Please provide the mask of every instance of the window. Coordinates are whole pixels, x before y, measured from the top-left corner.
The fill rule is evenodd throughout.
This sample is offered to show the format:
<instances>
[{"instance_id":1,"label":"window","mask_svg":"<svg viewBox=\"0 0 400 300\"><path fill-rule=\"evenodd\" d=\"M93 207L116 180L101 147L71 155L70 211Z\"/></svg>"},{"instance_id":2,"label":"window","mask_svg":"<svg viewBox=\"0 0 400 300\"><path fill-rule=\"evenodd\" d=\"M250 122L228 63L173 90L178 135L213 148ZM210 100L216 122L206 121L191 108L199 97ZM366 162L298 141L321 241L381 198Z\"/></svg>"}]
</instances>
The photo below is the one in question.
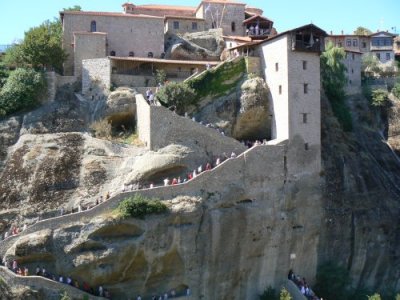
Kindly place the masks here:
<instances>
[{"instance_id":1,"label":"window","mask_svg":"<svg viewBox=\"0 0 400 300\"><path fill-rule=\"evenodd\" d=\"M236 28L235 22L232 22L231 25L231 31L234 32L235 32Z\"/></svg>"},{"instance_id":2,"label":"window","mask_svg":"<svg viewBox=\"0 0 400 300\"><path fill-rule=\"evenodd\" d=\"M352 84L352 80L349 80L349 85L351 85Z\"/></svg>"},{"instance_id":3,"label":"window","mask_svg":"<svg viewBox=\"0 0 400 300\"><path fill-rule=\"evenodd\" d=\"M283 86L279 85L279 93L281 96L282 92L282 87Z\"/></svg>"},{"instance_id":4,"label":"window","mask_svg":"<svg viewBox=\"0 0 400 300\"><path fill-rule=\"evenodd\" d=\"M212 29L216 28L216 21L212 21Z\"/></svg>"},{"instance_id":5,"label":"window","mask_svg":"<svg viewBox=\"0 0 400 300\"><path fill-rule=\"evenodd\" d=\"M347 47L351 47L352 44L350 39L347 39L346 41L346 45Z\"/></svg>"},{"instance_id":6,"label":"window","mask_svg":"<svg viewBox=\"0 0 400 300\"><path fill-rule=\"evenodd\" d=\"M279 64L277 63L275 63L275 70L278 71L279 71Z\"/></svg>"},{"instance_id":7,"label":"window","mask_svg":"<svg viewBox=\"0 0 400 300\"><path fill-rule=\"evenodd\" d=\"M130 57L134 57L134 52L132 51L130 51L129 54Z\"/></svg>"},{"instance_id":8,"label":"window","mask_svg":"<svg viewBox=\"0 0 400 300\"><path fill-rule=\"evenodd\" d=\"M198 29L198 25L197 22L192 22L192 30L197 30Z\"/></svg>"},{"instance_id":9,"label":"window","mask_svg":"<svg viewBox=\"0 0 400 300\"><path fill-rule=\"evenodd\" d=\"M307 122L307 113L302 113L302 120L305 125Z\"/></svg>"},{"instance_id":10,"label":"window","mask_svg":"<svg viewBox=\"0 0 400 300\"><path fill-rule=\"evenodd\" d=\"M110 53L110 56L116 56L116 52L112 50Z\"/></svg>"},{"instance_id":11,"label":"window","mask_svg":"<svg viewBox=\"0 0 400 300\"><path fill-rule=\"evenodd\" d=\"M362 42L362 48L366 48L367 46L366 42Z\"/></svg>"},{"instance_id":12,"label":"window","mask_svg":"<svg viewBox=\"0 0 400 300\"><path fill-rule=\"evenodd\" d=\"M309 145L310 144L306 143L304 144L304 148L306 151L309 150Z\"/></svg>"},{"instance_id":13,"label":"window","mask_svg":"<svg viewBox=\"0 0 400 300\"><path fill-rule=\"evenodd\" d=\"M307 61L302 61L303 69L304 70L308 69L307 68Z\"/></svg>"},{"instance_id":14,"label":"window","mask_svg":"<svg viewBox=\"0 0 400 300\"><path fill-rule=\"evenodd\" d=\"M377 52L376 57L380 60L381 57L379 52L378 54Z\"/></svg>"},{"instance_id":15,"label":"window","mask_svg":"<svg viewBox=\"0 0 400 300\"><path fill-rule=\"evenodd\" d=\"M148 56L149 58L153 58L153 52L148 52Z\"/></svg>"},{"instance_id":16,"label":"window","mask_svg":"<svg viewBox=\"0 0 400 300\"><path fill-rule=\"evenodd\" d=\"M304 92L304 94L307 94L308 92L308 84L305 83L303 86Z\"/></svg>"},{"instance_id":17,"label":"window","mask_svg":"<svg viewBox=\"0 0 400 300\"><path fill-rule=\"evenodd\" d=\"M97 31L96 28L96 21L91 21L90 30L92 32L96 32Z\"/></svg>"},{"instance_id":18,"label":"window","mask_svg":"<svg viewBox=\"0 0 400 300\"><path fill-rule=\"evenodd\" d=\"M351 73L354 74L354 69L351 69Z\"/></svg>"},{"instance_id":19,"label":"window","mask_svg":"<svg viewBox=\"0 0 400 300\"><path fill-rule=\"evenodd\" d=\"M353 39L353 47L358 47L358 40L357 39Z\"/></svg>"},{"instance_id":20,"label":"window","mask_svg":"<svg viewBox=\"0 0 400 300\"><path fill-rule=\"evenodd\" d=\"M173 29L179 29L179 21L173 21Z\"/></svg>"},{"instance_id":21,"label":"window","mask_svg":"<svg viewBox=\"0 0 400 300\"><path fill-rule=\"evenodd\" d=\"M356 54L352 53L352 60L355 60L355 55Z\"/></svg>"},{"instance_id":22,"label":"window","mask_svg":"<svg viewBox=\"0 0 400 300\"><path fill-rule=\"evenodd\" d=\"M390 53L386 53L386 60L390 60L391 58L391 57Z\"/></svg>"}]
</instances>

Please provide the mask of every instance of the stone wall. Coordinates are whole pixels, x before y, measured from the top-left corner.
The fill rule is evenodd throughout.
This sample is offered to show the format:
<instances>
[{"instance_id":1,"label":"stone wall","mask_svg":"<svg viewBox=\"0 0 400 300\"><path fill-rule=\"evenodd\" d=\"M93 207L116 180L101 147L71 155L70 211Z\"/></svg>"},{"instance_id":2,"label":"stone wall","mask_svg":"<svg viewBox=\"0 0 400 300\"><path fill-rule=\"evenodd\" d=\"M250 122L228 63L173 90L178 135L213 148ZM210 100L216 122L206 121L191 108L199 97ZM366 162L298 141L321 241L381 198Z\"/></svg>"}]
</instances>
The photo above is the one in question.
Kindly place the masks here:
<instances>
[{"instance_id":1,"label":"stone wall","mask_svg":"<svg viewBox=\"0 0 400 300\"><path fill-rule=\"evenodd\" d=\"M262 75L261 68L261 61L260 57L246 57L246 61L247 73L252 73L258 76L260 76Z\"/></svg>"},{"instance_id":2,"label":"stone wall","mask_svg":"<svg viewBox=\"0 0 400 300\"><path fill-rule=\"evenodd\" d=\"M76 52L74 45L74 32L89 32L91 29L91 21L96 22L96 32L102 32L107 34L107 49L109 55L112 50L118 56L128 56L132 50L136 56L143 57L147 57L148 52L153 52L155 57L159 57L164 50L164 19L160 17L144 16L133 15L129 14L85 12L74 12L63 12L63 45L68 55L67 60L64 65L64 71L65 75L74 75L74 64ZM92 48L94 54L96 49Z\"/></svg>"},{"instance_id":3,"label":"stone wall","mask_svg":"<svg viewBox=\"0 0 400 300\"><path fill-rule=\"evenodd\" d=\"M189 18L179 18L167 17L165 23L165 32L177 34L182 34L187 33L204 31L205 29L205 22L203 19ZM178 22L179 26L175 29L174 22ZM195 23L197 25L192 25Z\"/></svg>"},{"instance_id":4,"label":"stone wall","mask_svg":"<svg viewBox=\"0 0 400 300\"><path fill-rule=\"evenodd\" d=\"M97 59L89 59L82 61L82 91L83 95L88 96L95 95L92 93L96 93L98 95L103 96L107 95L111 86L111 66L109 58L99 58Z\"/></svg>"},{"instance_id":5,"label":"stone wall","mask_svg":"<svg viewBox=\"0 0 400 300\"><path fill-rule=\"evenodd\" d=\"M146 147L150 148L151 142L151 136L150 132L151 124L151 107L148 103L144 98L142 94L138 94L137 96L136 94L136 108L137 114L136 118L137 122L137 130L139 139L146 145Z\"/></svg>"},{"instance_id":6,"label":"stone wall","mask_svg":"<svg viewBox=\"0 0 400 300\"><path fill-rule=\"evenodd\" d=\"M111 77L111 81L113 85L120 86L140 87L151 86L156 86L156 81L154 77L155 76L150 76L130 75L116 74L112 74Z\"/></svg>"},{"instance_id":7,"label":"stone wall","mask_svg":"<svg viewBox=\"0 0 400 300\"><path fill-rule=\"evenodd\" d=\"M359 94L361 93L361 64L362 66L361 57L361 53L357 53L351 52L346 51L346 56L343 62L345 64L347 71L346 73L347 77L347 84L345 88L345 90L346 94L350 95Z\"/></svg>"},{"instance_id":8,"label":"stone wall","mask_svg":"<svg viewBox=\"0 0 400 300\"><path fill-rule=\"evenodd\" d=\"M76 76L62 76L57 74L56 76L57 78L57 88L62 87L64 85L68 84L72 84L76 82L78 80Z\"/></svg>"},{"instance_id":9,"label":"stone wall","mask_svg":"<svg viewBox=\"0 0 400 300\"><path fill-rule=\"evenodd\" d=\"M198 10L196 13L196 17L205 19L205 30L221 27L224 35L244 36L245 32L244 30L243 23L245 15L245 4L241 3L235 3L231 2L226 4L219 2L205 2L200 5ZM234 26L231 24L234 23Z\"/></svg>"},{"instance_id":10,"label":"stone wall","mask_svg":"<svg viewBox=\"0 0 400 300\"><path fill-rule=\"evenodd\" d=\"M82 61L86 59L103 58L106 56L107 42L107 34L98 32L93 33L89 32L74 32L74 75L80 79L82 75Z\"/></svg>"},{"instance_id":11,"label":"stone wall","mask_svg":"<svg viewBox=\"0 0 400 300\"><path fill-rule=\"evenodd\" d=\"M150 106L150 115L146 113L142 115L139 113L142 109L141 106L148 106L142 95L136 95L136 102L138 109L138 113L137 117L138 123L139 137L143 136L143 140L151 150L157 150L171 144L193 145L201 148L212 155L217 156L224 152L229 154L233 151L240 153L244 151L246 147L236 140L232 138L224 136L216 130L205 126L191 120L191 119L180 116L170 111L166 108L161 106ZM142 134L139 130L144 129L150 124L150 134L146 131Z\"/></svg>"}]
</instances>

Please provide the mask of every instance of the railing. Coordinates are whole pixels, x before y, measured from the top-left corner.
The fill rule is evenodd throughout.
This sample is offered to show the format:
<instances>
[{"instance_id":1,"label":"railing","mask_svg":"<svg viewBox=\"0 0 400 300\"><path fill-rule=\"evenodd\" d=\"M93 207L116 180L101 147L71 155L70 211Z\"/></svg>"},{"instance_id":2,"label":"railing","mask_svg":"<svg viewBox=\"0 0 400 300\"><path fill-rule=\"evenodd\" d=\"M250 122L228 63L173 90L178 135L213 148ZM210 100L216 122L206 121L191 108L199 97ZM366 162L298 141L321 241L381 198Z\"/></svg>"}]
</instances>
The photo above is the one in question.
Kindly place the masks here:
<instances>
[{"instance_id":1,"label":"railing","mask_svg":"<svg viewBox=\"0 0 400 300\"><path fill-rule=\"evenodd\" d=\"M319 52L323 50L322 48L321 50L321 44L319 41L315 42L312 44L309 42L307 42L296 40L295 43L292 48L293 50L297 50L315 52Z\"/></svg>"}]
</instances>

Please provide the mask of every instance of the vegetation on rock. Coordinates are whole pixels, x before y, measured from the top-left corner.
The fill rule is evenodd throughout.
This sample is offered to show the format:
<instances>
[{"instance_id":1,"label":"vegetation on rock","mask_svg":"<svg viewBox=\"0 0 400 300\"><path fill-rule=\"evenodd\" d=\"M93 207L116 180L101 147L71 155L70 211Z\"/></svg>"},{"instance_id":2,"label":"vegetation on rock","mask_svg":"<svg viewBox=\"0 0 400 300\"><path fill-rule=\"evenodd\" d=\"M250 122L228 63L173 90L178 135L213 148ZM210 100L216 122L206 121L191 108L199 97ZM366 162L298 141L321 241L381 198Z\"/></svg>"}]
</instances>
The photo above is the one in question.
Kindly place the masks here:
<instances>
[{"instance_id":1,"label":"vegetation on rock","mask_svg":"<svg viewBox=\"0 0 400 300\"><path fill-rule=\"evenodd\" d=\"M124 218L132 217L142 219L144 219L146 215L155 214L160 214L166 212L168 208L164 203L157 199L147 199L141 195L137 194L135 196L124 199L119 205L118 208L120 215Z\"/></svg>"},{"instance_id":2,"label":"vegetation on rock","mask_svg":"<svg viewBox=\"0 0 400 300\"><path fill-rule=\"evenodd\" d=\"M7 115L21 110L30 109L39 104L39 98L42 94L46 86L45 80L43 74L30 69L19 68L11 73L0 92L0 115Z\"/></svg>"},{"instance_id":3,"label":"vegetation on rock","mask_svg":"<svg viewBox=\"0 0 400 300\"><path fill-rule=\"evenodd\" d=\"M372 100L371 104L374 106L384 106L387 102L389 100L388 95L389 95L387 91L387 90L381 88L379 89L374 89L371 93L371 100Z\"/></svg>"},{"instance_id":4,"label":"vegetation on rock","mask_svg":"<svg viewBox=\"0 0 400 300\"><path fill-rule=\"evenodd\" d=\"M284 288L281 291L280 296L280 300L291 300L292 298L288 291Z\"/></svg>"},{"instance_id":5,"label":"vegetation on rock","mask_svg":"<svg viewBox=\"0 0 400 300\"><path fill-rule=\"evenodd\" d=\"M96 138L103 138L107 139L111 138L112 134L112 124L105 118L98 120L93 122L90 126L90 128L93 132Z\"/></svg>"},{"instance_id":6,"label":"vegetation on rock","mask_svg":"<svg viewBox=\"0 0 400 300\"><path fill-rule=\"evenodd\" d=\"M237 86L237 85L241 80L246 71L246 63L244 58L240 58L237 60L224 62L223 64L217 67L212 68L208 70L199 76L188 80L188 85L196 91L196 97L195 102L198 102L202 97L212 96L216 98L223 95Z\"/></svg>"},{"instance_id":7,"label":"vegetation on rock","mask_svg":"<svg viewBox=\"0 0 400 300\"><path fill-rule=\"evenodd\" d=\"M346 68L342 61L345 56L345 52L343 48L335 47L331 42L326 46L326 51L321 54L321 70L322 84L325 92L331 104L335 116L338 120L345 131L352 131L352 120L350 111L345 103L345 93L344 89L347 82L346 76L345 74Z\"/></svg>"},{"instance_id":8,"label":"vegetation on rock","mask_svg":"<svg viewBox=\"0 0 400 300\"><path fill-rule=\"evenodd\" d=\"M187 107L195 104L196 94L194 90L187 84L182 82L171 82L162 87L156 95L156 99L165 106L174 108L179 114L185 112Z\"/></svg>"},{"instance_id":9,"label":"vegetation on rock","mask_svg":"<svg viewBox=\"0 0 400 300\"><path fill-rule=\"evenodd\" d=\"M259 295L259 299L262 300L278 300L278 296L276 290L270 286L262 293L264 294Z\"/></svg>"},{"instance_id":10,"label":"vegetation on rock","mask_svg":"<svg viewBox=\"0 0 400 300\"><path fill-rule=\"evenodd\" d=\"M400 99L400 82L399 82L395 83L395 84L391 92L393 93L393 95L399 99Z\"/></svg>"},{"instance_id":11,"label":"vegetation on rock","mask_svg":"<svg viewBox=\"0 0 400 300\"><path fill-rule=\"evenodd\" d=\"M157 84L164 84L166 82L167 76L165 70L161 69L157 69L156 71L155 78Z\"/></svg>"},{"instance_id":12,"label":"vegetation on rock","mask_svg":"<svg viewBox=\"0 0 400 300\"><path fill-rule=\"evenodd\" d=\"M372 34L372 31L367 28L360 26L353 32L355 36L356 35L368 35Z\"/></svg>"}]
</instances>

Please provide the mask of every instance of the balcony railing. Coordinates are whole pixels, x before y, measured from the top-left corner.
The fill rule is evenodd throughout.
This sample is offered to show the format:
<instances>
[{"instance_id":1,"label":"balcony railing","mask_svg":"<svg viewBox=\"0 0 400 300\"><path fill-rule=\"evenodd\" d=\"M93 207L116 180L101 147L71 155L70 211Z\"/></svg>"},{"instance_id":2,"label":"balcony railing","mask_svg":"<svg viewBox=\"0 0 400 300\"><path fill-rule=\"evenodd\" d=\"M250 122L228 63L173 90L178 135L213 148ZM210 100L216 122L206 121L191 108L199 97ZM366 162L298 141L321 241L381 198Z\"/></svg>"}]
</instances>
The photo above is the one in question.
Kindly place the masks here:
<instances>
[{"instance_id":1,"label":"balcony railing","mask_svg":"<svg viewBox=\"0 0 400 300\"><path fill-rule=\"evenodd\" d=\"M321 43L319 41L312 43L296 40L293 46L292 45L292 50L303 51L318 52L323 51L323 47L321 47Z\"/></svg>"}]
</instances>

